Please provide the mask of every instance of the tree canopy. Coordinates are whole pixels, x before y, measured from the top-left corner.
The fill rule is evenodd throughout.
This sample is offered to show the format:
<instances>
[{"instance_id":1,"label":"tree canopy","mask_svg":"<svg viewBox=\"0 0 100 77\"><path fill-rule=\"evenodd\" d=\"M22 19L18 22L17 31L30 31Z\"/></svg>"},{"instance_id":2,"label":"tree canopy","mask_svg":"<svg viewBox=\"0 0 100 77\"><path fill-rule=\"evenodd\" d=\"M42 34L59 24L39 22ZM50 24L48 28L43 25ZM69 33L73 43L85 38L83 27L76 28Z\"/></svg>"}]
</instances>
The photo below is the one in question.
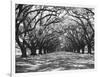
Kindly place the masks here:
<instances>
[{"instance_id":1,"label":"tree canopy","mask_svg":"<svg viewBox=\"0 0 100 77\"><path fill-rule=\"evenodd\" d=\"M16 33L15 31L16 38L16 42L21 50L22 54L22 57L26 57L27 56L26 51L27 53L27 48L31 51L31 55L36 55L36 51L37 49L39 50L39 54L45 54L51 52L57 51L58 46L59 47L62 48L62 45L64 45L63 47L65 51L78 52L79 54L81 49L83 54L86 45L88 49L88 53L93 53L90 51L94 50L94 10L93 8L89 8L71 7L64 7L54 6L36 5L18 4L16 4L15 13L15 27Z\"/></svg>"}]
</instances>

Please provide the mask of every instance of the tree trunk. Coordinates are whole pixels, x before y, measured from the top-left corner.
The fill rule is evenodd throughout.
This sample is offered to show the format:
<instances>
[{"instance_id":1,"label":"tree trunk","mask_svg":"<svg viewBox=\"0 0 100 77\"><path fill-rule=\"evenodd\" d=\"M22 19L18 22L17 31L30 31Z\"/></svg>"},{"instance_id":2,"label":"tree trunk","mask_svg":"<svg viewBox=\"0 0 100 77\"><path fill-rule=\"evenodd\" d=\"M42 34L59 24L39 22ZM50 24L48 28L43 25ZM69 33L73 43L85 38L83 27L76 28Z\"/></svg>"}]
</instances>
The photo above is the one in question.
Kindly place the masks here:
<instances>
[{"instance_id":1,"label":"tree trunk","mask_svg":"<svg viewBox=\"0 0 100 77\"><path fill-rule=\"evenodd\" d=\"M31 55L37 55L36 52L36 48L31 48Z\"/></svg>"},{"instance_id":2,"label":"tree trunk","mask_svg":"<svg viewBox=\"0 0 100 77\"><path fill-rule=\"evenodd\" d=\"M21 45L21 41L20 43L18 36L16 36L16 41L20 48L22 53L21 57L27 57L26 51L26 47L25 49L23 42Z\"/></svg>"},{"instance_id":3,"label":"tree trunk","mask_svg":"<svg viewBox=\"0 0 100 77\"><path fill-rule=\"evenodd\" d=\"M46 54L46 49L44 49L44 54Z\"/></svg>"},{"instance_id":4,"label":"tree trunk","mask_svg":"<svg viewBox=\"0 0 100 77\"><path fill-rule=\"evenodd\" d=\"M21 47L22 54L21 57L27 57L26 50L27 49L23 47L25 46Z\"/></svg>"},{"instance_id":5,"label":"tree trunk","mask_svg":"<svg viewBox=\"0 0 100 77\"><path fill-rule=\"evenodd\" d=\"M47 53L49 53L49 50L47 48Z\"/></svg>"},{"instance_id":6,"label":"tree trunk","mask_svg":"<svg viewBox=\"0 0 100 77\"><path fill-rule=\"evenodd\" d=\"M88 45L88 53L92 54L91 53L91 45Z\"/></svg>"},{"instance_id":7,"label":"tree trunk","mask_svg":"<svg viewBox=\"0 0 100 77\"><path fill-rule=\"evenodd\" d=\"M77 53L80 53L80 49L77 49Z\"/></svg>"},{"instance_id":8,"label":"tree trunk","mask_svg":"<svg viewBox=\"0 0 100 77\"><path fill-rule=\"evenodd\" d=\"M74 52L75 54L76 50L74 49L70 52Z\"/></svg>"},{"instance_id":9,"label":"tree trunk","mask_svg":"<svg viewBox=\"0 0 100 77\"><path fill-rule=\"evenodd\" d=\"M82 49L82 54L84 54L84 46Z\"/></svg>"},{"instance_id":10,"label":"tree trunk","mask_svg":"<svg viewBox=\"0 0 100 77\"><path fill-rule=\"evenodd\" d=\"M42 54L42 48L39 48L39 54Z\"/></svg>"}]
</instances>

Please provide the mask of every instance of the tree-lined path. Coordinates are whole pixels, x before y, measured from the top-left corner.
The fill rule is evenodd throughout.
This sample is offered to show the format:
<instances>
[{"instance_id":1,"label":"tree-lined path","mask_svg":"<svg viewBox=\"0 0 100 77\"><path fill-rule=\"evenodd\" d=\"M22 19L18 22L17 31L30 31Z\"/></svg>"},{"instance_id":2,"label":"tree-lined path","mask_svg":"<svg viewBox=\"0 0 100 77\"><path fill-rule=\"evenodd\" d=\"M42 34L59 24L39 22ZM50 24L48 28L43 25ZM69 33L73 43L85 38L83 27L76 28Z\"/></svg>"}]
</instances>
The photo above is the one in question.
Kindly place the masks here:
<instances>
[{"instance_id":1,"label":"tree-lined path","mask_svg":"<svg viewBox=\"0 0 100 77\"><path fill-rule=\"evenodd\" d=\"M22 72L20 73L27 72L36 72L51 71L56 71L69 70L84 69L93 69L94 67L94 60L93 56L95 55L87 54L82 54L67 52L54 52L56 53L51 53L44 55L40 55L33 57L32 56L27 58L20 58L22 59L18 58L16 60L16 70L17 68L16 72Z\"/></svg>"},{"instance_id":2,"label":"tree-lined path","mask_svg":"<svg viewBox=\"0 0 100 77\"><path fill-rule=\"evenodd\" d=\"M15 7L15 42L16 64L16 72L20 73L21 72L25 72L44 71L49 71L62 70L81 69L87 69L94 68L94 52L95 54L94 47L94 38L95 34L94 25L94 17L95 13L94 12L94 8L70 7L58 6L54 6L36 5L20 4L16 4ZM19 55L16 53L20 53Z\"/></svg>"}]
</instances>

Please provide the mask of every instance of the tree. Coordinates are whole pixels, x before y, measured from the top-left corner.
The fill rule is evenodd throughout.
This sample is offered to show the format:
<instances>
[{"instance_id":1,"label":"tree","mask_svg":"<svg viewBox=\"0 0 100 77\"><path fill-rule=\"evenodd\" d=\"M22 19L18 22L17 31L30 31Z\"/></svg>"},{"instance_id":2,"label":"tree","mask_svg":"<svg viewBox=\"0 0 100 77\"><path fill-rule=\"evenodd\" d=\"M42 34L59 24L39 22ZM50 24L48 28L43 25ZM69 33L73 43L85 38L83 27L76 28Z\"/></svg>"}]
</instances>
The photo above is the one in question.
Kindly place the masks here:
<instances>
[{"instance_id":1,"label":"tree","mask_svg":"<svg viewBox=\"0 0 100 77\"><path fill-rule=\"evenodd\" d=\"M37 45L33 45L36 44L37 41L38 43L38 40L36 40L37 39L36 36L37 38L37 33L35 34L34 32L35 36L32 36L32 38L30 38L31 33L32 35L33 33L33 31L37 29L36 28L39 26L40 28L42 25L43 31L46 27L46 26L50 25L54 23L57 23L61 21L59 17L56 15L58 15L57 13L57 9L53 7L52 8L44 6L40 6L39 4L39 6L27 5L20 4L16 4L16 11L15 9L16 13L16 41L21 49L22 53L22 57L26 57L27 56L26 53L26 48L29 48L31 51L32 53L34 49L34 53L35 52ZM36 31L39 32L39 35L42 35L43 33L39 31ZM35 38L36 41L35 43L33 41L35 40L32 40L33 39ZM19 40L20 38L22 41L22 42ZM31 40L30 42L30 39L31 39Z\"/></svg>"},{"instance_id":2,"label":"tree","mask_svg":"<svg viewBox=\"0 0 100 77\"><path fill-rule=\"evenodd\" d=\"M84 31L84 35L88 48L88 53L92 53L91 52L92 45L91 47L92 44L91 44L94 40L94 27L93 29L94 25L93 23L94 21L94 13L92 8L87 9L89 8L65 8L65 9L67 13L65 13L71 17L70 20L77 22L75 23L77 24L82 27L82 28Z\"/></svg>"},{"instance_id":3,"label":"tree","mask_svg":"<svg viewBox=\"0 0 100 77\"><path fill-rule=\"evenodd\" d=\"M25 41L22 40L21 42L20 37L20 33L19 35L20 31L20 27L23 22L26 18L27 17L23 15L29 11L29 8L30 10L32 6L31 5L29 6L20 4L16 4L15 13L16 13L15 17L16 15L15 21L16 25L15 23L16 28L15 26L16 30L16 34L15 32L16 37L16 41L18 44L20 48L22 53L22 57L26 57L27 56L26 53L26 48ZM24 37L24 34L23 35Z\"/></svg>"}]
</instances>

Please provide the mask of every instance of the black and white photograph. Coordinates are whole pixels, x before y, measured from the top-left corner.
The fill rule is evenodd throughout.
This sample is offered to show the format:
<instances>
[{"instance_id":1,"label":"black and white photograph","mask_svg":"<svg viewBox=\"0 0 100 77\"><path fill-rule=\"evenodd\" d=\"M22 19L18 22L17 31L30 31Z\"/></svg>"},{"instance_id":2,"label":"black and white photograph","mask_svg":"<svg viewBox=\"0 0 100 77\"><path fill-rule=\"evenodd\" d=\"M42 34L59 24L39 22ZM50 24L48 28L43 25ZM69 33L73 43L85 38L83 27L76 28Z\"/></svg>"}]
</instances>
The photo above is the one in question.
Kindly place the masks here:
<instances>
[{"instance_id":1,"label":"black and white photograph","mask_svg":"<svg viewBox=\"0 0 100 77\"><path fill-rule=\"evenodd\" d=\"M45 72L60 71L79 70L94 69L95 67L95 61L94 57L95 53L95 25L94 23L95 19L94 14L95 16L95 10L94 8L84 7L64 6L45 5L29 4L22 4L16 3L15 6L15 25L13 25L15 28L15 33L14 31L15 37L15 47L15 56L15 73L24 73Z\"/></svg>"}]
</instances>

